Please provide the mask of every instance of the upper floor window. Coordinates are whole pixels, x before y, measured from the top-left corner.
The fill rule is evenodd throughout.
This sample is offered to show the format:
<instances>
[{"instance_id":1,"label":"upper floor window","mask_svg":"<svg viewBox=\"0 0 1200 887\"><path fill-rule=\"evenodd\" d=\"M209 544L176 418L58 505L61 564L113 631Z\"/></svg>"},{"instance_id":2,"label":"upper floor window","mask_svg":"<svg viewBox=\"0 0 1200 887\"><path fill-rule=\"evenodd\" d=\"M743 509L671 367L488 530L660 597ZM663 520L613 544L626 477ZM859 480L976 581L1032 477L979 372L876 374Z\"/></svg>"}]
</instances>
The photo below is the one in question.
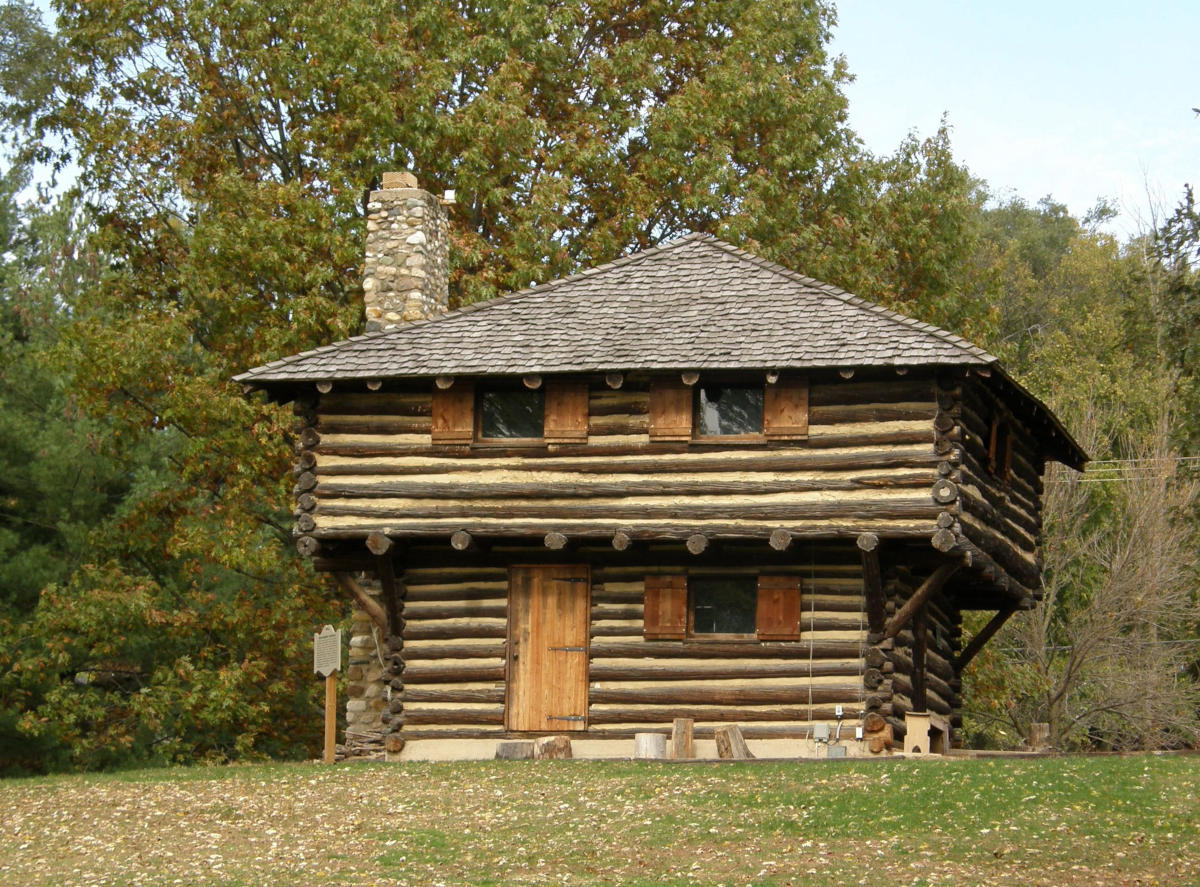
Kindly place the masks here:
<instances>
[{"instance_id":1,"label":"upper floor window","mask_svg":"<svg viewBox=\"0 0 1200 887\"><path fill-rule=\"evenodd\" d=\"M697 385L695 396L695 430L698 437L761 435L763 431L764 386Z\"/></svg>"},{"instance_id":2,"label":"upper floor window","mask_svg":"<svg viewBox=\"0 0 1200 887\"><path fill-rule=\"evenodd\" d=\"M542 440L545 428L545 393L541 389L513 388L480 389L477 396L478 440Z\"/></svg>"},{"instance_id":3,"label":"upper floor window","mask_svg":"<svg viewBox=\"0 0 1200 887\"><path fill-rule=\"evenodd\" d=\"M807 378L786 376L771 383L752 384L740 381L714 383L705 379L693 388L686 385L680 377L655 379L651 384L649 410L649 436L655 441L754 442L777 440L803 440L808 438L809 404Z\"/></svg>"},{"instance_id":4,"label":"upper floor window","mask_svg":"<svg viewBox=\"0 0 1200 887\"><path fill-rule=\"evenodd\" d=\"M448 387L434 386L432 400L431 440L434 445L450 444L495 443L526 445L555 444L582 444L587 442L589 413L588 408L589 399L587 381L576 377L555 377L530 387L529 383L477 385L470 379L454 379Z\"/></svg>"}]
</instances>

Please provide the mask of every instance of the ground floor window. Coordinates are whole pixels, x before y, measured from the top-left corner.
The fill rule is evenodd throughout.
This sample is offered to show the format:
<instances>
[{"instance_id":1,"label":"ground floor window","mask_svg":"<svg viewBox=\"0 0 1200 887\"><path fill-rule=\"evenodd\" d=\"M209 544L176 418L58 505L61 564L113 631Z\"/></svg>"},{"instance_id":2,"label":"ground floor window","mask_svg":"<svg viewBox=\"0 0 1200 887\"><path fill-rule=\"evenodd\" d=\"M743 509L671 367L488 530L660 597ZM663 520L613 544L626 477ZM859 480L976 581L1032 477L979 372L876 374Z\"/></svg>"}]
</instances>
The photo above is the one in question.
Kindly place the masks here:
<instances>
[{"instance_id":1,"label":"ground floor window","mask_svg":"<svg viewBox=\"0 0 1200 887\"><path fill-rule=\"evenodd\" d=\"M717 639L798 640L800 636L800 581L797 575L744 573L691 575L682 571L677 573L649 575L645 577L644 608L644 636L648 639L671 640L712 640Z\"/></svg>"}]
</instances>

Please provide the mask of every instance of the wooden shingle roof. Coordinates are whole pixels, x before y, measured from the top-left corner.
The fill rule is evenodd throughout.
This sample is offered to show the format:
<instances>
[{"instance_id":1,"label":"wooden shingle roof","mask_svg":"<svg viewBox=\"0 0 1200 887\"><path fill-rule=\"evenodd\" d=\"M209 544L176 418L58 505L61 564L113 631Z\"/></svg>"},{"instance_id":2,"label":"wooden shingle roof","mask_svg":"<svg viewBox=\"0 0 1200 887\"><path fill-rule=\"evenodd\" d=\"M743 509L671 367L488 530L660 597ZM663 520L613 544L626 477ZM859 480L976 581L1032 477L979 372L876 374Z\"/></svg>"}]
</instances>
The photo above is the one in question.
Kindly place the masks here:
<instances>
[{"instance_id":1,"label":"wooden shingle roof","mask_svg":"<svg viewBox=\"0 0 1200 887\"><path fill-rule=\"evenodd\" d=\"M235 378L252 386L299 382L470 374L513 374L648 370L792 368L993 364L997 358L956 335L901 315L736 248L709 235L694 234L587 271L424 321L356 337L251 369Z\"/></svg>"}]
</instances>

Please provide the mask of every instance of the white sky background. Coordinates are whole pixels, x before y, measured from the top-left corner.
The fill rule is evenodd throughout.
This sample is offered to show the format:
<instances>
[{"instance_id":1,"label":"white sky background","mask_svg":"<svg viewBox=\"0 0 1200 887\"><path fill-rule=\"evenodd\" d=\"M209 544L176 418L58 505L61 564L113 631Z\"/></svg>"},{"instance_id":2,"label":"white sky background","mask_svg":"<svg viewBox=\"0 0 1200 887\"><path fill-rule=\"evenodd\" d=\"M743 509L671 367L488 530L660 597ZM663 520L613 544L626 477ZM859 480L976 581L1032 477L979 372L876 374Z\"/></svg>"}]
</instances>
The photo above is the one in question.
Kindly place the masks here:
<instances>
[{"instance_id":1,"label":"white sky background","mask_svg":"<svg viewBox=\"0 0 1200 887\"><path fill-rule=\"evenodd\" d=\"M1102 196L1115 200L1122 214L1110 229L1127 236L1150 224L1153 205L1161 218L1175 207L1188 181L1200 190L1200 120L1191 109L1200 106L1200 0L1089 0L1006 0L840 0L831 53L844 55L856 81L847 87L851 125L874 153L891 153L910 130L925 138L934 133L944 112L949 120L954 155L1001 197L1014 193L1032 203L1049 194L1080 217Z\"/></svg>"}]
</instances>

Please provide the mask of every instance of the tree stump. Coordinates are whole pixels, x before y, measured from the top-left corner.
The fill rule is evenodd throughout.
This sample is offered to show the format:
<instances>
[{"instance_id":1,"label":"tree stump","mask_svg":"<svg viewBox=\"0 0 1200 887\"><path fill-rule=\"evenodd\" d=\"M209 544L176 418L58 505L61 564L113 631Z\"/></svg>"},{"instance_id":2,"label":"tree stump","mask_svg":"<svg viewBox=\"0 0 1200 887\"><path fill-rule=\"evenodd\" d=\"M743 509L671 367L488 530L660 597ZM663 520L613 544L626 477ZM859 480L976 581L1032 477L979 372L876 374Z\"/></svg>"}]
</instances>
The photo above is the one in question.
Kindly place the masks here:
<instances>
[{"instance_id":1,"label":"tree stump","mask_svg":"<svg viewBox=\"0 0 1200 887\"><path fill-rule=\"evenodd\" d=\"M535 739L533 756L535 760L554 760L569 759L573 757L570 738L565 735L556 735Z\"/></svg>"},{"instance_id":2,"label":"tree stump","mask_svg":"<svg viewBox=\"0 0 1200 887\"><path fill-rule=\"evenodd\" d=\"M689 718L676 718L673 723L670 746L670 757L677 760L694 758L694 720Z\"/></svg>"},{"instance_id":3,"label":"tree stump","mask_svg":"<svg viewBox=\"0 0 1200 887\"><path fill-rule=\"evenodd\" d=\"M667 755L667 737L660 733L635 733L633 759L665 759Z\"/></svg>"},{"instance_id":4,"label":"tree stump","mask_svg":"<svg viewBox=\"0 0 1200 887\"><path fill-rule=\"evenodd\" d=\"M719 757L725 759L745 760L753 757L737 725L724 725L716 728L715 733L716 744Z\"/></svg>"}]
</instances>

